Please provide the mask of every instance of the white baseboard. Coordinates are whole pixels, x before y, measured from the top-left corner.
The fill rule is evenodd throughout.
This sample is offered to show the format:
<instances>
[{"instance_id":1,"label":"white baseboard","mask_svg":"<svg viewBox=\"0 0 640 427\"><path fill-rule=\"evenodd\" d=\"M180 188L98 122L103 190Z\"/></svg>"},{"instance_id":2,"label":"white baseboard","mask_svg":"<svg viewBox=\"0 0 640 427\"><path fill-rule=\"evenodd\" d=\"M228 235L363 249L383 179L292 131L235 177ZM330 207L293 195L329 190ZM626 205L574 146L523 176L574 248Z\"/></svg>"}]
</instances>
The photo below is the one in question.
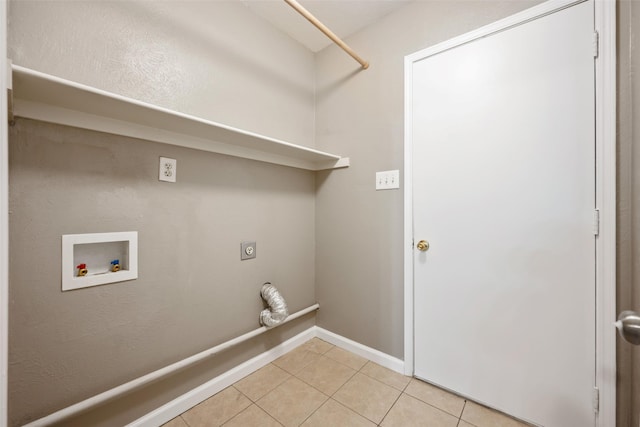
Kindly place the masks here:
<instances>
[{"instance_id":1,"label":"white baseboard","mask_svg":"<svg viewBox=\"0 0 640 427\"><path fill-rule=\"evenodd\" d=\"M404 361L377 350L364 345L334 333L319 327L315 326L316 337L321 339L360 356L387 368L404 375Z\"/></svg>"},{"instance_id":2,"label":"white baseboard","mask_svg":"<svg viewBox=\"0 0 640 427\"><path fill-rule=\"evenodd\" d=\"M281 356L315 337L315 326L308 329L267 351L247 361L173 400L131 423L127 427L157 427L167 422L250 374L265 366Z\"/></svg>"},{"instance_id":3,"label":"white baseboard","mask_svg":"<svg viewBox=\"0 0 640 427\"><path fill-rule=\"evenodd\" d=\"M319 327L314 326L306 330L273 348L247 361L173 400L131 423L126 427L157 427L169 421L245 377L270 363L279 357L301 345L311 339L317 337L334 345L404 375L404 361Z\"/></svg>"}]
</instances>

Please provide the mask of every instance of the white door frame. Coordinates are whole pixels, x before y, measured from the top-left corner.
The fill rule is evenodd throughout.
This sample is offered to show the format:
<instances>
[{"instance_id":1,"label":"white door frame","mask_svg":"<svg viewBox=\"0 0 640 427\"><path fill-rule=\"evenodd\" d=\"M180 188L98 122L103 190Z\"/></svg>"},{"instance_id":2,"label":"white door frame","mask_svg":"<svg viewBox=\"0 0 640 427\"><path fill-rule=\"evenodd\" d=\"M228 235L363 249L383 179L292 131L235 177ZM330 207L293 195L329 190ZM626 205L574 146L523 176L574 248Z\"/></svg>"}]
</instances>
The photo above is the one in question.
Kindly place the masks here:
<instances>
[{"instance_id":1,"label":"white door frame","mask_svg":"<svg viewBox=\"0 0 640 427\"><path fill-rule=\"evenodd\" d=\"M2 1L0 5L0 30L0 52L0 427L7 426L8 413L7 409L8 403L8 311L9 307L8 296L8 267L9 263L8 240L8 169L9 165L8 156L8 128L7 91L9 67L7 57L6 43L7 39L7 14L8 2Z\"/></svg>"},{"instance_id":2,"label":"white door frame","mask_svg":"<svg viewBox=\"0 0 640 427\"><path fill-rule=\"evenodd\" d=\"M596 385L599 389L599 411L597 417L597 425L603 427L616 425L616 331L612 324L616 318L616 112L616 5L614 0L595 0L595 28L599 36L599 53L595 63L596 129L596 207L600 212L600 230L596 244ZM404 355L405 375L414 375L414 332L413 207L412 158L413 152L412 129L412 75L413 63L432 55L546 15L582 2L586 0L551 0L504 19L405 57L405 107L404 188Z\"/></svg>"}]
</instances>

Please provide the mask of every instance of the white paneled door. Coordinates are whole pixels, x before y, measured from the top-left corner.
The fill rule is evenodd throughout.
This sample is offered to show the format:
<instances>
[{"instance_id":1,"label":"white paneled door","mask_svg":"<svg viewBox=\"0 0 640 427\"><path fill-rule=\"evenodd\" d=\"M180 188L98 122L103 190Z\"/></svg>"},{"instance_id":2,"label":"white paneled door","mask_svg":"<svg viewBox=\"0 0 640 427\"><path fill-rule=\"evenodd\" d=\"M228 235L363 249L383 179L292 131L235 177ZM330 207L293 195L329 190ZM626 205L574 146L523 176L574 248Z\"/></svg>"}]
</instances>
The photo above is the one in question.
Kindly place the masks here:
<instances>
[{"instance_id":1,"label":"white paneled door","mask_svg":"<svg viewBox=\"0 0 640 427\"><path fill-rule=\"evenodd\" d=\"M415 249L414 268L415 376L530 422L547 427L584 427L596 425L593 404L595 361L595 238L594 2L587 1L433 54L413 62L412 77L413 211L415 244L424 239L430 244L428 250Z\"/></svg>"}]
</instances>

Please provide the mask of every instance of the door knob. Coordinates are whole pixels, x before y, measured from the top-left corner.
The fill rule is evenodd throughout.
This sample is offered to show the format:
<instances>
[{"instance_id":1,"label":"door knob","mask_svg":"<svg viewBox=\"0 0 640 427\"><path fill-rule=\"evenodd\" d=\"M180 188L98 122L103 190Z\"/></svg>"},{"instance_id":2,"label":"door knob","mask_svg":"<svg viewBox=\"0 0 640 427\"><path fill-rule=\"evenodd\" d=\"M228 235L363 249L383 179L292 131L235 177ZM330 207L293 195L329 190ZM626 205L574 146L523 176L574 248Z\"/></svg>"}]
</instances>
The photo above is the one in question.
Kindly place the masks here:
<instances>
[{"instance_id":1,"label":"door knob","mask_svg":"<svg viewBox=\"0 0 640 427\"><path fill-rule=\"evenodd\" d=\"M635 311L623 311L619 316L615 325L618 330L621 337L626 341L634 345L640 345L640 316Z\"/></svg>"},{"instance_id":2,"label":"door knob","mask_svg":"<svg viewBox=\"0 0 640 427\"><path fill-rule=\"evenodd\" d=\"M429 242L425 240L420 240L417 245L417 247L420 251L424 252L428 250L429 248Z\"/></svg>"}]
</instances>

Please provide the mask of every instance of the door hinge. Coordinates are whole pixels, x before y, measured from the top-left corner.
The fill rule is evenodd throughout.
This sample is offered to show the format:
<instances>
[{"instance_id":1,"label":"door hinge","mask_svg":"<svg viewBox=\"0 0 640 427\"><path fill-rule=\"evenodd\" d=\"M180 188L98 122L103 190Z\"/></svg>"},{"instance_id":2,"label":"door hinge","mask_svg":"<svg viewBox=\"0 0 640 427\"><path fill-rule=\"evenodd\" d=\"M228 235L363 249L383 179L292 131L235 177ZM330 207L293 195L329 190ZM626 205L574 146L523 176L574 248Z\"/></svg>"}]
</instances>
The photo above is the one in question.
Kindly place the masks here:
<instances>
[{"instance_id":1,"label":"door hinge","mask_svg":"<svg viewBox=\"0 0 640 427\"><path fill-rule=\"evenodd\" d=\"M7 116L9 125L13 126L15 124L14 111L13 93L12 66L12 62L9 58L7 61Z\"/></svg>"},{"instance_id":2,"label":"door hinge","mask_svg":"<svg viewBox=\"0 0 640 427\"><path fill-rule=\"evenodd\" d=\"M594 58L598 58L599 54L599 34L596 30L593 34L593 50Z\"/></svg>"},{"instance_id":3,"label":"door hinge","mask_svg":"<svg viewBox=\"0 0 640 427\"><path fill-rule=\"evenodd\" d=\"M600 213L598 209L597 209L595 210L594 211L594 218L593 231L595 236L599 236L600 224Z\"/></svg>"},{"instance_id":4,"label":"door hinge","mask_svg":"<svg viewBox=\"0 0 640 427\"><path fill-rule=\"evenodd\" d=\"M598 387L594 387L593 391L592 400L594 412L599 412L599 389Z\"/></svg>"}]
</instances>

